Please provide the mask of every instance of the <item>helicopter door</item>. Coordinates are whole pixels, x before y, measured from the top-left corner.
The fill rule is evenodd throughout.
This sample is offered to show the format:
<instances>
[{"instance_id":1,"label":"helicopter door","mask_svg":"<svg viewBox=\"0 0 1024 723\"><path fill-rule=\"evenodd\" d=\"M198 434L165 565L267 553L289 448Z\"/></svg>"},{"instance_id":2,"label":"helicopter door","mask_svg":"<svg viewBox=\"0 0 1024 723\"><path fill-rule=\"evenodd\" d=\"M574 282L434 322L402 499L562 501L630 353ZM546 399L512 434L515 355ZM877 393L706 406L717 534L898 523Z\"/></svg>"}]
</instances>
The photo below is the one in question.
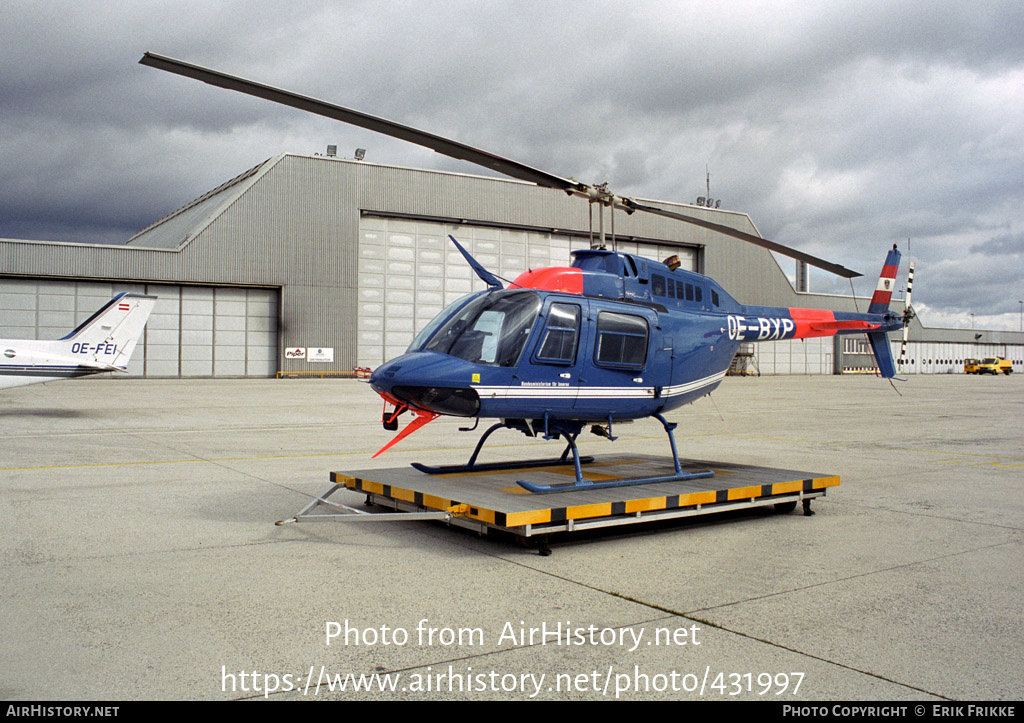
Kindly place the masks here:
<instances>
[{"instance_id":1,"label":"helicopter door","mask_svg":"<svg viewBox=\"0 0 1024 723\"><path fill-rule=\"evenodd\" d=\"M579 388L575 408L577 412L595 412L595 419L605 419L610 414L614 416L647 413L651 408L656 382L649 373L655 362L653 349L661 347L656 314L652 311L639 306L625 308L621 305L592 304L588 326L589 330L588 338L579 355Z\"/></svg>"},{"instance_id":2,"label":"helicopter door","mask_svg":"<svg viewBox=\"0 0 1024 723\"><path fill-rule=\"evenodd\" d=\"M529 394L539 400L543 398L546 409L554 414L572 412L578 389L578 375L576 367L581 337L582 321L586 313L586 301L549 300L543 315L543 325L537 339L536 345L527 363L521 363L517 375Z\"/></svg>"}]
</instances>

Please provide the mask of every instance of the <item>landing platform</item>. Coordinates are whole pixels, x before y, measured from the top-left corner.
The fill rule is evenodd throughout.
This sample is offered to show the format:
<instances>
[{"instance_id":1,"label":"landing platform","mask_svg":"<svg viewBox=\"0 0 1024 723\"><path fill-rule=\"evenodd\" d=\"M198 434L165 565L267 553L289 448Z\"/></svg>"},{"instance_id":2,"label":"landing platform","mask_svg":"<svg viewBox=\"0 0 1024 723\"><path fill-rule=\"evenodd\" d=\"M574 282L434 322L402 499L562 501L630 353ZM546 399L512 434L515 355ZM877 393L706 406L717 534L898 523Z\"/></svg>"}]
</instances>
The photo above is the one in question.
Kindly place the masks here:
<instances>
[{"instance_id":1,"label":"landing platform","mask_svg":"<svg viewBox=\"0 0 1024 723\"><path fill-rule=\"evenodd\" d=\"M527 461L521 469L432 475L406 467L331 473L331 480L339 486L366 494L369 503L409 512L442 511L460 507L449 523L480 530L499 529L526 537L588 528L620 525L727 511L758 506L781 505L794 509L797 502L805 502L805 513L809 513L809 499L826 495L826 488L839 486L839 476L715 461L682 460L683 471L715 470L711 478L603 489L531 494L515 483L521 479L552 485L571 483L574 479L574 465L530 468ZM583 467L583 478L597 481L631 477L664 475L673 473L672 460L648 455L603 455Z\"/></svg>"}]
</instances>

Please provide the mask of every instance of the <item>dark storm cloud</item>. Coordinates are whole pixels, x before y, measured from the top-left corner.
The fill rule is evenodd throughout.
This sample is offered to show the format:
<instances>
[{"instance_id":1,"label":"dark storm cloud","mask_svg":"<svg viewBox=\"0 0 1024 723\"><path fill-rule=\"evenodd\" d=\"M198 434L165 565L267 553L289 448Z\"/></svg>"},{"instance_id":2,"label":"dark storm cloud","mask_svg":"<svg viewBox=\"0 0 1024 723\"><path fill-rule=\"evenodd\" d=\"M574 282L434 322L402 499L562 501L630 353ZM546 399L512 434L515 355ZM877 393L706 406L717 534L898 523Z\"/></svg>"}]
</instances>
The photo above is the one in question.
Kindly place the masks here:
<instances>
[{"instance_id":1,"label":"dark storm cloud","mask_svg":"<svg viewBox=\"0 0 1024 723\"><path fill-rule=\"evenodd\" d=\"M279 152L319 152L334 142L344 156L363 146L372 161L475 172L480 170L415 147L137 65L148 49L374 113L584 181L609 181L617 192L690 203L705 191L705 167L711 171L711 193L729 208L747 212L763 234L875 276L885 248L897 241L919 262L916 297L943 321L968 308L994 318L1021 296L1020 281L1003 270L1024 232L1024 14L1020 2L942 3L858 2L688 2L606 3L520 2L265 2L189 3L7 3L3 15L6 42L1 47L0 236L117 242L235 174ZM812 289L848 293L849 284L814 273ZM874 282L868 279L856 289L867 294Z\"/></svg>"}]
</instances>

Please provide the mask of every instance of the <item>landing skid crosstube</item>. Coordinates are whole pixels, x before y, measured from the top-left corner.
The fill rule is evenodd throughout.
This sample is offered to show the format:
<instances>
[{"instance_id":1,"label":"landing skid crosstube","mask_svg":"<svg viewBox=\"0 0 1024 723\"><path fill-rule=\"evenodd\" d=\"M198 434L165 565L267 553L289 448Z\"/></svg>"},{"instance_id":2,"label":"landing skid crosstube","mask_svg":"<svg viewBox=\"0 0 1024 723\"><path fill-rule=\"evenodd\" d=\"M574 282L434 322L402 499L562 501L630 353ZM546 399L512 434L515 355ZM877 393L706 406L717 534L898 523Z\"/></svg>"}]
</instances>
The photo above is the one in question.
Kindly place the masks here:
<instances>
[{"instance_id":1,"label":"landing skid crosstube","mask_svg":"<svg viewBox=\"0 0 1024 723\"><path fill-rule=\"evenodd\" d=\"M517 484L528 491L536 494L613 488L714 477L713 470L683 472L679 459L673 432L677 425L668 421L660 414L652 415L661 422L669 439L674 467L674 474L661 476L596 480L586 479L583 474L582 466L593 461L593 457L580 455L576 442L583 425L580 421L554 422L543 420L543 435L545 439L565 438L567 446L559 458L540 460L528 460L478 464L477 459L485 441L493 432L503 428L517 429L530 436L536 436L539 430L522 420L504 420L493 425L481 436L468 463L463 465L431 466L412 462L413 467L419 471L433 475L472 472L483 472L566 465L571 455L575 476L574 482L563 484L540 484L525 480L517 480ZM609 425L609 431L603 435L613 440Z\"/></svg>"}]
</instances>

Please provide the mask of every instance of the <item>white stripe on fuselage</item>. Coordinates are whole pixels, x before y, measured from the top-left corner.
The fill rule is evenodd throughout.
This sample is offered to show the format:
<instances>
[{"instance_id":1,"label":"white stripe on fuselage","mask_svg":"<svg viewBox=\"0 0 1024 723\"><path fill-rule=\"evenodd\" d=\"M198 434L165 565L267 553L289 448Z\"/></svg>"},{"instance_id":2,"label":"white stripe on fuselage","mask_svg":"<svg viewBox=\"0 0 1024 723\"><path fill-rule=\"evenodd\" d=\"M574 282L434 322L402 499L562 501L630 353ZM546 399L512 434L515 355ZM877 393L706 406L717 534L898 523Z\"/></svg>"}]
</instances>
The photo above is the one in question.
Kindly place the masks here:
<instances>
[{"instance_id":1,"label":"white stripe on fuselage","mask_svg":"<svg viewBox=\"0 0 1024 723\"><path fill-rule=\"evenodd\" d=\"M545 398L556 399L563 398L586 399L622 399L655 397L655 387L602 387L572 386L567 384L559 386L501 386L471 385L482 399L534 399ZM661 398L673 397L693 392L718 383L724 378L727 371L723 370L704 378L681 384L663 387L661 391Z\"/></svg>"}]
</instances>

